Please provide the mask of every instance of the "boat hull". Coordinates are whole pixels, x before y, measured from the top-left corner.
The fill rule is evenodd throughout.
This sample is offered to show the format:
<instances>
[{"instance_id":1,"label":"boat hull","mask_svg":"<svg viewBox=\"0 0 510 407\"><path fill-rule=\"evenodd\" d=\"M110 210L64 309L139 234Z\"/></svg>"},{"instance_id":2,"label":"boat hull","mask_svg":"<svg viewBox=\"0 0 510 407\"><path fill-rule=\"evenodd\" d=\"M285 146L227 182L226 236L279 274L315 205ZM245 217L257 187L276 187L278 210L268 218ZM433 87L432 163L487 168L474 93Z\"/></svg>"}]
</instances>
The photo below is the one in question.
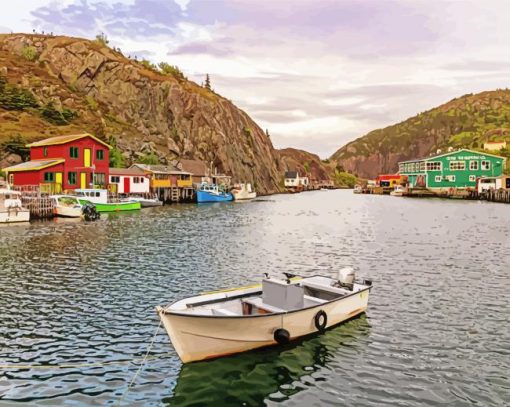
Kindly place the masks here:
<instances>
[{"instance_id":1,"label":"boat hull","mask_svg":"<svg viewBox=\"0 0 510 407\"><path fill-rule=\"evenodd\" d=\"M82 215L82 208L78 208L60 207L57 206L54 211L55 214L60 217L77 218L81 217Z\"/></svg>"},{"instance_id":2,"label":"boat hull","mask_svg":"<svg viewBox=\"0 0 510 407\"><path fill-rule=\"evenodd\" d=\"M97 212L116 212L127 211L140 210L141 206L140 202L119 202L115 203L96 203L92 204L96 207ZM90 202L89 201L80 199L80 203L83 205Z\"/></svg>"},{"instance_id":3,"label":"boat hull","mask_svg":"<svg viewBox=\"0 0 510 407\"><path fill-rule=\"evenodd\" d=\"M198 190L196 193L198 203L217 202L228 202L233 200L234 198L232 194L230 193L225 193L217 195L209 192L207 191Z\"/></svg>"},{"instance_id":4,"label":"boat hull","mask_svg":"<svg viewBox=\"0 0 510 407\"><path fill-rule=\"evenodd\" d=\"M235 200L237 201L250 200L255 199L257 195L256 192L252 192L250 193L242 191L241 192L235 193L233 195Z\"/></svg>"},{"instance_id":5,"label":"boat hull","mask_svg":"<svg viewBox=\"0 0 510 407\"><path fill-rule=\"evenodd\" d=\"M366 311L370 289L368 288L348 296L326 303L312 307L284 313L242 316L203 316L177 313L166 311L162 307L157 308L158 313L174 347L184 363L219 357L247 351L277 344L274 338L274 332L281 327L290 333L290 341L318 332L315 323L315 317L319 311L324 311L327 316L326 328L330 328L354 317Z\"/></svg>"},{"instance_id":6,"label":"boat hull","mask_svg":"<svg viewBox=\"0 0 510 407\"><path fill-rule=\"evenodd\" d=\"M25 209L21 209L11 208L9 211L8 209L0 211L0 223L10 223L29 222L30 218L30 214L29 210Z\"/></svg>"}]
</instances>

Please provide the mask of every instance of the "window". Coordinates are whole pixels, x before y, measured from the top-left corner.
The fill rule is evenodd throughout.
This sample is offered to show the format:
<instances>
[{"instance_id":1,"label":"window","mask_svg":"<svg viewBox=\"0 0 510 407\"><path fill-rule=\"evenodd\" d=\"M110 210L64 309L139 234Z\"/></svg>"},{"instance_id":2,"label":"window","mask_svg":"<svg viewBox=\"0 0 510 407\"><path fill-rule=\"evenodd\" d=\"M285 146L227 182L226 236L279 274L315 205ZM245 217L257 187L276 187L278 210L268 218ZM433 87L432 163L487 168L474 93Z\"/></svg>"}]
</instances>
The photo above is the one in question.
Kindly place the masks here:
<instances>
[{"instance_id":1,"label":"window","mask_svg":"<svg viewBox=\"0 0 510 407\"><path fill-rule=\"evenodd\" d=\"M43 148L43 156L46 157L48 156L48 150L46 146Z\"/></svg>"},{"instance_id":2,"label":"window","mask_svg":"<svg viewBox=\"0 0 510 407\"><path fill-rule=\"evenodd\" d=\"M105 185L106 181L105 174L103 173L95 173L93 179L93 183L96 185Z\"/></svg>"},{"instance_id":3,"label":"window","mask_svg":"<svg viewBox=\"0 0 510 407\"><path fill-rule=\"evenodd\" d=\"M476 175L470 175L469 177L469 181L471 182L475 182L476 180Z\"/></svg>"},{"instance_id":4,"label":"window","mask_svg":"<svg viewBox=\"0 0 510 407\"><path fill-rule=\"evenodd\" d=\"M133 180L134 183L139 183L139 177L134 177Z\"/></svg>"},{"instance_id":5,"label":"window","mask_svg":"<svg viewBox=\"0 0 510 407\"><path fill-rule=\"evenodd\" d=\"M404 168L404 164L399 164L399 172L401 173L405 172Z\"/></svg>"},{"instance_id":6,"label":"window","mask_svg":"<svg viewBox=\"0 0 510 407\"><path fill-rule=\"evenodd\" d=\"M440 175L436 175L435 178L435 182L441 182L442 178Z\"/></svg>"},{"instance_id":7,"label":"window","mask_svg":"<svg viewBox=\"0 0 510 407\"><path fill-rule=\"evenodd\" d=\"M450 166L449 164L450 170L465 170L466 166L465 165L465 161L450 161Z\"/></svg>"},{"instance_id":8,"label":"window","mask_svg":"<svg viewBox=\"0 0 510 407\"><path fill-rule=\"evenodd\" d=\"M9 174L9 184L13 185L14 183L14 174Z\"/></svg>"},{"instance_id":9,"label":"window","mask_svg":"<svg viewBox=\"0 0 510 407\"><path fill-rule=\"evenodd\" d=\"M103 160L104 158L104 150L100 149L96 150L96 159L99 160Z\"/></svg>"},{"instance_id":10,"label":"window","mask_svg":"<svg viewBox=\"0 0 510 407\"><path fill-rule=\"evenodd\" d=\"M426 170L429 171L441 171L442 167L441 162L427 162L426 165Z\"/></svg>"},{"instance_id":11,"label":"window","mask_svg":"<svg viewBox=\"0 0 510 407\"><path fill-rule=\"evenodd\" d=\"M489 165L491 164L490 161L483 160L482 162L481 160L481 170L485 171L490 170L491 166Z\"/></svg>"},{"instance_id":12,"label":"window","mask_svg":"<svg viewBox=\"0 0 510 407\"><path fill-rule=\"evenodd\" d=\"M76 172L69 172L68 175L68 184L73 185L75 185L76 184L76 180L77 176Z\"/></svg>"},{"instance_id":13,"label":"window","mask_svg":"<svg viewBox=\"0 0 510 407\"><path fill-rule=\"evenodd\" d=\"M140 177L140 183L144 183L144 177Z\"/></svg>"},{"instance_id":14,"label":"window","mask_svg":"<svg viewBox=\"0 0 510 407\"><path fill-rule=\"evenodd\" d=\"M52 172L45 172L44 175L44 181L47 182L54 182L54 173Z\"/></svg>"},{"instance_id":15,"label":"window","mask_svg":"<svg viewBox=\"0 0 510 407\"><path fill-rule=\"evenodd\" d=\"M113 183L120 183L120 176L111 176L110 178L110 182Z\"/></svg>"},{"instance_id":16,"label":"window","mask_svg":"<svg viewBox=\"0 0 510 407\"><path fill-rule=\"evenodd\" d=\"M424 162L420 162L419 164L420 172L425 172L426 168L426 163Z\"/></svg>"},{"instance_id":17,"label":"window","mask_svg":"<svg viewBox=\"0 0 510 407\"><path fill-rule=\"evenodd\" d=\"M448 175L445 177L447 181L454 182L455 182L456 179L455 175Z\"/></svg>"},{"instance_id":18,"label":"window","mask_svg":"<svg viewBox=\"0 0 510 407\"><path fill-rule=\"evenodd\" d=\"M78 147L70 147L70 157L76 159L78 158L79 154Z\"/></svg>"},{"instance_id":19,"label":"window","mask_svg":"<svg viewBox=\"0 0 510 407\"><path fill-rule=\"evenodd\" d=\"M478 161L470 161L470 164L469 169L472 170L478 170L479 166L478 163L479 165Z\"/></svg>"}]
</instances>

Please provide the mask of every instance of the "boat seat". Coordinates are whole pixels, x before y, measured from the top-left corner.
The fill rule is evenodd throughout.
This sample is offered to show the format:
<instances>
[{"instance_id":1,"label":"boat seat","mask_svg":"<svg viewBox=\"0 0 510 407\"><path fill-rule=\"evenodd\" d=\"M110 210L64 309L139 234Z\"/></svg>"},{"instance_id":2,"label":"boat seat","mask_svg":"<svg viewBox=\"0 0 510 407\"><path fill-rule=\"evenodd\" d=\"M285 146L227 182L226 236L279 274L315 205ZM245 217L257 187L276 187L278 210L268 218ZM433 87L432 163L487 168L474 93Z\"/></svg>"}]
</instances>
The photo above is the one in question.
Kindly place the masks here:
<instances>
[{"instance_id":1,"label":"boat seat","mask_svg":"<svg viewBox=\"0 0 510 407\"><path fill-rule=\"evenodd\" d=\"M243 300L243 302L272 313L279 313L286 312L286 310L276 307L263 303L262 298L260 297L257 297L253 298L248 298Z\"/></svg>"},{"instance_id":2,"label":"boat seat","mask_svg":"<svg viewBox=\"0 0 510 407\"><path fill-rule=\"evenodd\" d=\"M306 300L320 304L322 304L327 302L329 301L325 300L315 297L307 295L304 295L304 299Z\"/></svg>"},{"instance_id":3,"label":"boat seat","mask_svg":"<svg viewBox=\"0 0 510 407\"><path fill-rule=\"evenodd\" d=\"M306 280L299 283L304 287L308 287L312 289L320 290L325 291L336 294L345 295L349 294L351 292L344 289L339 288L318 283L311 282Z\"/></svg>"},{"instance_id":4,"label":"boat seat","mask_svg":"<svg viewBox=\"0 0 510 407\"><path fill-rule=\"evenodd\" d=\"M213 307L212 311L213 315L222 316L237 316L240 315L236 313L226 309L214 309Z\"/></svg>"}]
</instances>

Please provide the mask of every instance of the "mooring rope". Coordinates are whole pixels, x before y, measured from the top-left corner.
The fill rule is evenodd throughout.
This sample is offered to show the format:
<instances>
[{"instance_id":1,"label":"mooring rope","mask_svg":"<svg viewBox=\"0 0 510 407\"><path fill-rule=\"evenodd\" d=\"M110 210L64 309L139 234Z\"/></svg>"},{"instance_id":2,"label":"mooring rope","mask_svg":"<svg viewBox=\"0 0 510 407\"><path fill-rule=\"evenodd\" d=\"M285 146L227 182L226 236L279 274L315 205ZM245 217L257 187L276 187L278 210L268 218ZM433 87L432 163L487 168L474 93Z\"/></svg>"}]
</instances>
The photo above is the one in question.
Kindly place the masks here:
<instances>
[{"instance_id":1,"label":"mooring rope","mask_svg":"<svg viewBox=\"0 0 510 407\"><path fill-rule=\"evenodd\" d=\"M156 330L152 338L151 342L143 359L140 365L135 374L129 383L125 391L119 399L117 405L120 406L120 405L134 383L137 377L142 370L146 360L149 358L149 354L151 350L162 323L162 319L160 319L160 321Z\"/></svg>"}]
</instances>

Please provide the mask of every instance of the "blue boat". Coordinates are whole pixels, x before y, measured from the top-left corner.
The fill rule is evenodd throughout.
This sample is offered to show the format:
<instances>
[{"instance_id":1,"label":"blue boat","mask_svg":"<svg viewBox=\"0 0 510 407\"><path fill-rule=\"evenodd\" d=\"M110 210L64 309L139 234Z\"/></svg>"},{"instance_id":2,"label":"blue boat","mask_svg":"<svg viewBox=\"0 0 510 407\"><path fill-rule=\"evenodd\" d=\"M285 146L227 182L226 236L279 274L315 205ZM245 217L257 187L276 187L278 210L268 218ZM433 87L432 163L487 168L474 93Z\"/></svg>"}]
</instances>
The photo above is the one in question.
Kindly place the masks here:
<instances>
[{"instance_id":1,"label":"blue boat","mask_svg":"<svg viewBox=\"0 0 510 407\"><path fill-rule=\"evenodd\" d=\"M219 186L215 184L202 183L196 193L198 203L215 202L224 202L233 201L234 197L230 192L226 192L223 188L223 186Z\"/></svg>"}]
</instances>

